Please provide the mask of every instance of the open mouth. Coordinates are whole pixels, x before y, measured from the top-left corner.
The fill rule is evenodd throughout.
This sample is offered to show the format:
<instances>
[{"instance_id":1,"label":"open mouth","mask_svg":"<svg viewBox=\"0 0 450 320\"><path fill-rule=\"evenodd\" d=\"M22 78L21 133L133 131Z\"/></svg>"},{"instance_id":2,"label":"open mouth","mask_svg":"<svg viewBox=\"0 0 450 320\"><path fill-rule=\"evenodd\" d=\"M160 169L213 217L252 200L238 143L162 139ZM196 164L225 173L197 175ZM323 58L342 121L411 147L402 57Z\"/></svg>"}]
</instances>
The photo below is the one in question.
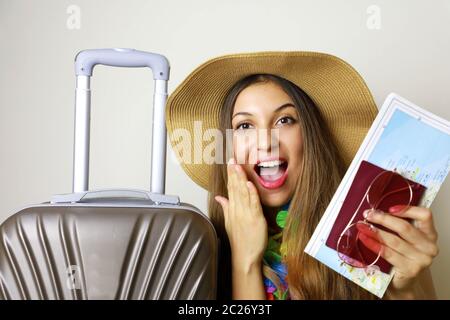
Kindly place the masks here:
<instances>
[{"instance_id":1,"label":"open mouth","mask_svg":"<svg viewBox=\"0 0 450 320\"><path fill-rule=\"evenodd\" d=\"M287 173L288 163L285 159L279 158L279 159L267 161L261 161L257 163L254 167L255 172L258 176L259 181L262 186L268 189L275 189L281 187L285 182L287 178Z\"/></svg>"}]
</instances>

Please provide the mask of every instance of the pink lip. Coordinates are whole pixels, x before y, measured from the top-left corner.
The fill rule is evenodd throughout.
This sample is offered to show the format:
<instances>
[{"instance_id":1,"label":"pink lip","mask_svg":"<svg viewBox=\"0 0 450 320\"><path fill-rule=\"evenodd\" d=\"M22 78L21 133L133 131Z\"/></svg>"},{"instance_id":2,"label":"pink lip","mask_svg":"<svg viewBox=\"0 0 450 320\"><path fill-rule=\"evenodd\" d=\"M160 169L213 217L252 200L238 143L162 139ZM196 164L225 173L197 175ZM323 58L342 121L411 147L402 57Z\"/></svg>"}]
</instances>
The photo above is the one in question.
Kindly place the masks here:
<instances>
[{"instance_id":1,"label":"pink lip","mask_svg":"<svg viewBox=\"0 0 450 320\"><path fill-rule=\"evenodd\" d=\"M288 168L287 168L283 175L278 179L274 181L266 181L263 179L257 174L256 173L259 182L264 188L273 190L274 189L280 188L285 182L287 178L288 174ZM260 162L265 161L271 161L275 160L286 161L284 158L276 157L269 157L271 158L267 158L258 160L255 166L256 167Z\"/></svg>"}]
</instances>

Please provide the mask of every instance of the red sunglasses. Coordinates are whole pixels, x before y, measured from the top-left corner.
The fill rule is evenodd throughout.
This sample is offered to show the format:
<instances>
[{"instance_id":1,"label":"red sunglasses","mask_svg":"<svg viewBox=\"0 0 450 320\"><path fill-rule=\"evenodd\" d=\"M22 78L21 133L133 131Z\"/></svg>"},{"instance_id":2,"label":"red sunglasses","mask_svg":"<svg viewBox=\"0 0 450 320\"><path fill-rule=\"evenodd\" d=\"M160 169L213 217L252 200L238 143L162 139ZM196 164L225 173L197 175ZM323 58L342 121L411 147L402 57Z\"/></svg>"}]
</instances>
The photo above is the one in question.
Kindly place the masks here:
<instances>
[{"instance_id":1,"label":"red sunglasses","mask_svg":"<svg viewBox=\"0 0 450 320\"><path fill-rule=\"evenodd\" d=\"M386 170L378 174L371 182L353 215L346 226L341 233L337 241L336 250L340 260L348 265L358 268L370 269L369 267L375 266L381 255L381 249L376 252L366 247L360 239L360 228L374 228L366 219L354 221L362 206L365 200L369 204L370 209L377 210L383 202L394 196L398 205L405 205L403 212L410 206L413 198L413 189L408 180L395 171L388 171ZM395 188L390 187L395 185Z\"/></svg>"}]
</instances>

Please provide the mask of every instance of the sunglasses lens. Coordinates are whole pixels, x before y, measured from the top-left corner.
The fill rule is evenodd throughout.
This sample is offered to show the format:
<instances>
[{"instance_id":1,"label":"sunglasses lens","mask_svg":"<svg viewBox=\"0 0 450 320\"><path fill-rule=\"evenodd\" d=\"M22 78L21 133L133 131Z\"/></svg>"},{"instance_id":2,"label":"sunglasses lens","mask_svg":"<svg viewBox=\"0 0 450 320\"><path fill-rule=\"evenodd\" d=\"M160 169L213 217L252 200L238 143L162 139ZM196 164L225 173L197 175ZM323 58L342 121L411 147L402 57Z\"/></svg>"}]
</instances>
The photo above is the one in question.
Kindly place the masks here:
<instances>
[{"instance_id":1,"label":"sunglasses lens","mask_svg":"<svg viewBox=\"0 0 450 320\"><path fill-rule=\"evenodd\" d=\"M362 222L358 222L349 226L342 234L338 241L337 246L337 251L340 259L347 264L354 267L360 268L364 268L373 264L378 260L379 256L379 252L374 252L365 246L361 240L361 231L358 229L365 228L369 228L366 223Z\"/></svg>"},{"instance_id":2,"label":"sunglasses lens","mask_svg":"<svg viewBox=\"0 0 450 320\"><path fill-rule=\"evenodd\" d=\"M369 188L370 188L367 195L367 200L372 208L388 208L395 205L409 205L411 200L412 193L411 188L407 180L397 173L390 171L385 171L374 179Z\"/></svg>"}]
</instances>

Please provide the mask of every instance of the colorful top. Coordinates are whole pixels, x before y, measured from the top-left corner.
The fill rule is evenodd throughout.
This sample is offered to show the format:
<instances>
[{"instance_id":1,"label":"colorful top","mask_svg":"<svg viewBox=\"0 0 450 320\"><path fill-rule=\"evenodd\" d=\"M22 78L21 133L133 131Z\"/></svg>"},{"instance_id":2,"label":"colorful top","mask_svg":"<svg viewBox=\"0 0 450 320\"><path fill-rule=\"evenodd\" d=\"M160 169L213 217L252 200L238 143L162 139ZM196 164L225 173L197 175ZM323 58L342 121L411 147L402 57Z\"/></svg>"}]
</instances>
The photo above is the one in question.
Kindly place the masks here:
<instances>
[{"instance_id":1,"label":"colorful top","mask_svg":"<svg viewBox=\"0 0 450 320\"><path fill-rule=\"evenodd\" d=\"M287 269L285 264L283 263L282 258L285 254L282 242L282 231L268 237L268 245L263 257L263 263L268 266L273 270L274 270L281 284L282 289L277 289L276 285L268 278L264 276L264 284L266 292L266 296L268 300L290 300L287 281ZM290 202L286 203L277 214L276 219L277 225L282 229L284 228Z\"/></svg>"}]
</instances>

